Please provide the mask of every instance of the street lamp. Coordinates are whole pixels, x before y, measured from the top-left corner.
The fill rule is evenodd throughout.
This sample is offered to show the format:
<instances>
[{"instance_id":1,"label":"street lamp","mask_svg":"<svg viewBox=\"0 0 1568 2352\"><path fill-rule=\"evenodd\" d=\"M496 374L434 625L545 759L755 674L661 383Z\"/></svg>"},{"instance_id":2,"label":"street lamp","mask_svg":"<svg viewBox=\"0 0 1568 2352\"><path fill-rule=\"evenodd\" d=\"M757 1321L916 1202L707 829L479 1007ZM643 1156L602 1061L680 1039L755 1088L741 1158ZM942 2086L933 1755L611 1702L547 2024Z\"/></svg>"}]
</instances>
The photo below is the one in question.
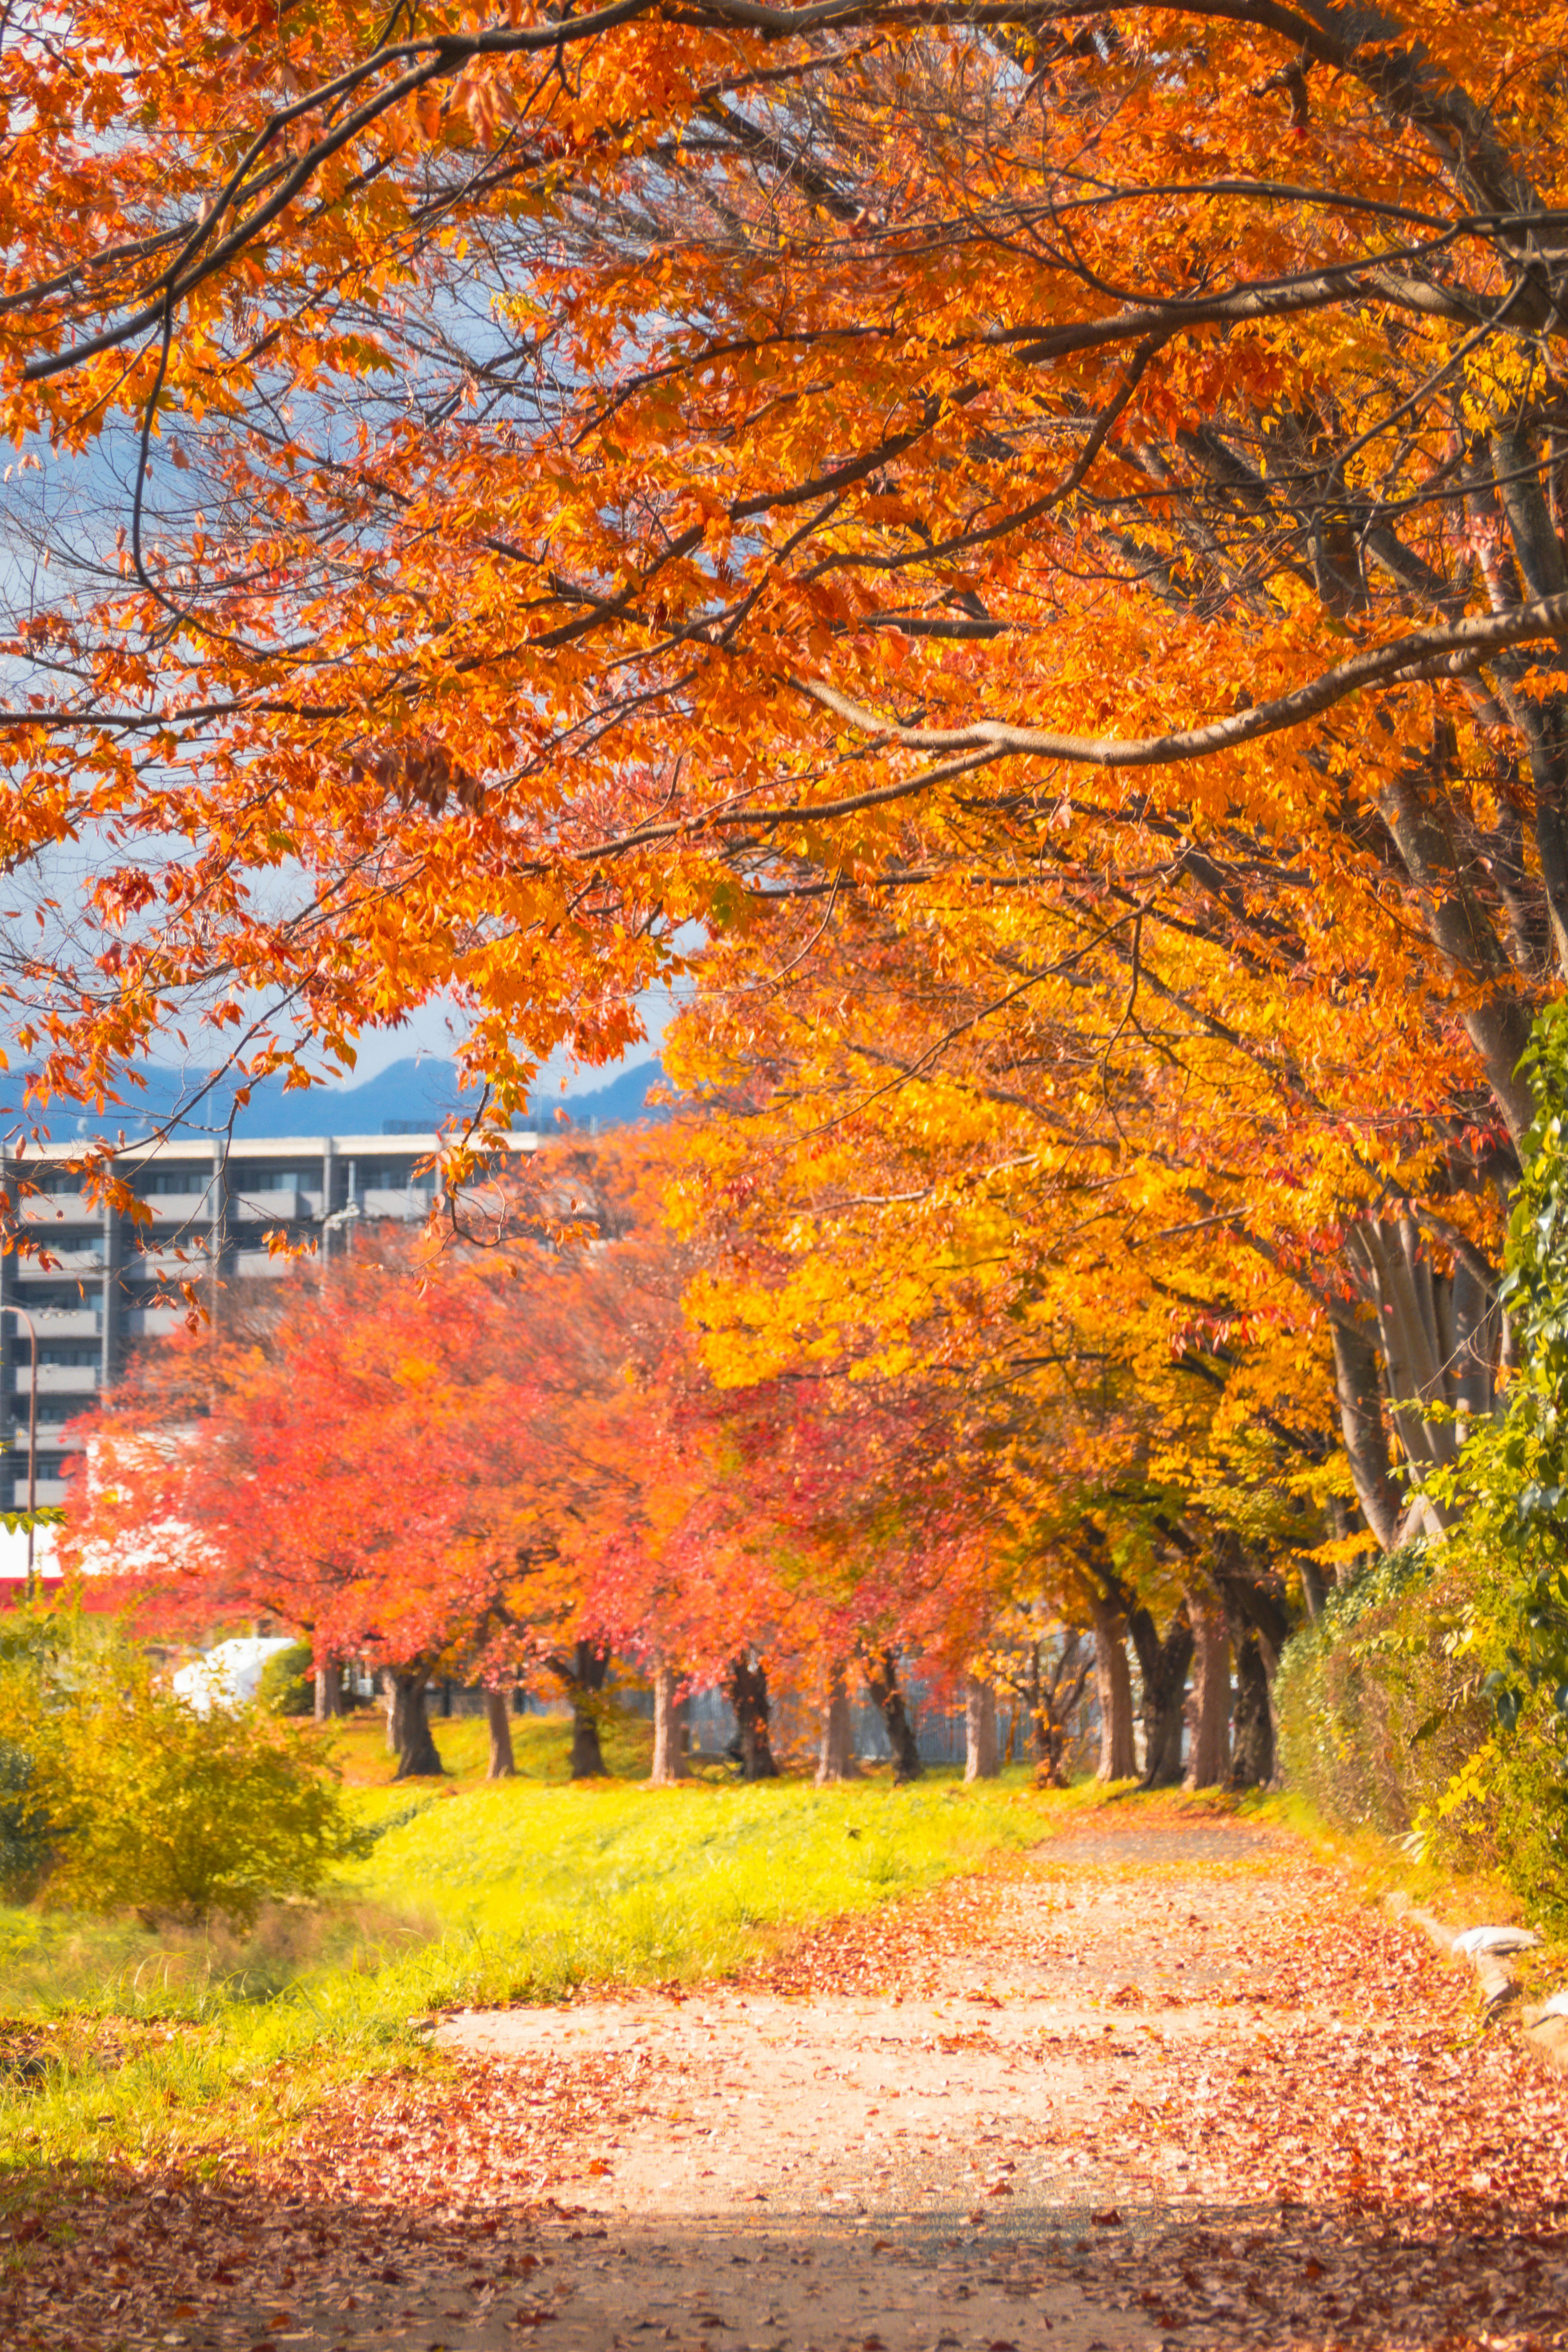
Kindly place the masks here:
<instances>
[{"instance_id":1,"label":"street lamp","mask_svg":"<svg viewBox=\"0 0 1568 2352\"><path fill-rule=\"evenodd\" d=\"M27 1598L30 1602L35 1597L35 1564L37 1463L37 1441L39 1349L37 1329L30 1313L13 1301L5 1301L0 1311L11 1311L27 1327L31 1343L31 1370L29 1423L27 1534Z\"/></svg>"},{"instance_id":2,"label":"street lamp","mask_svg":"<svg viewBox=\"0 0 1568 2352\"><path fill-rule=\"evenodd\" d=\"M329 1253L328 1248L328 1237L333 1230L361 1218L363 1213L357 1202L352 1198L344 1207L323 1216L321 1221L321 1279L324 1283Z\"/></svg>"}]
</instances>

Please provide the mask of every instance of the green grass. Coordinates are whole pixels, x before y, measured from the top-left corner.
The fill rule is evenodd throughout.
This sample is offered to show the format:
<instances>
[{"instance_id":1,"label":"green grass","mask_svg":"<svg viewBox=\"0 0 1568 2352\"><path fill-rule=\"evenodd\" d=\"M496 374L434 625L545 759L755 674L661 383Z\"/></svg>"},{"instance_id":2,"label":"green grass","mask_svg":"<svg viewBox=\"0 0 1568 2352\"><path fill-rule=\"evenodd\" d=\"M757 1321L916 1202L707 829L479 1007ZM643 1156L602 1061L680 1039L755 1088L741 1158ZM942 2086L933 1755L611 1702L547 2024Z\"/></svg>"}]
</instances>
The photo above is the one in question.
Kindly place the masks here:
<instances>
[{"instance_id":1,"label":"green grass","mask_svg":"<svg viewBox=\"0 0 1568 2352\"><path fill-rule=\"evenodd\" d=\"M519 1723L519 1780L483 1784L484 1725L462 1721L436 1727L453 1780L392 1786L378 1727L353 1726L341 1745L354 1811L381 1832L370 1858L342 1873L321 1903L270 1909L249 1936L147 1929L23 1909L0 1909L0 2048L32 2072L0 2075L0 2164L14 2169L154 2156L203 2163L272 2143L336 2080L382 2067L431 2065L415 2024L440 2008L557 1999L584 1985L700 1979L732 1972L788 1931L825 1916L863 1911L1039 1841L1074 1799L1037 1795L1022 1771L966 1790L949 1773L899 1790L881 1778L823 1791L795 1779L746 1788L716 1774L666 1791L616 1780L564 1787L565 1727L537 1717ZM608 1745L611 1760L640 1769L647 1729L622 1726Z\"/></svg>"}]
</instances>

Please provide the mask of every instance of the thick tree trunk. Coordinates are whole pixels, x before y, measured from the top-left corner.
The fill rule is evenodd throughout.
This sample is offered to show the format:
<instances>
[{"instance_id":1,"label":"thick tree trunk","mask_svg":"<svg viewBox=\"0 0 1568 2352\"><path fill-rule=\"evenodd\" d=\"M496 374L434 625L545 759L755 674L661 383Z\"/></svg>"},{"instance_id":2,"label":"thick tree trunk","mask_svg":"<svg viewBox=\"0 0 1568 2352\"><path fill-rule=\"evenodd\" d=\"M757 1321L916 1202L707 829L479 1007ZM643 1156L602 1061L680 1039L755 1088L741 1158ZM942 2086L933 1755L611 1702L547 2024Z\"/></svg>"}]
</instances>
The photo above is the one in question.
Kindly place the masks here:
<instances>
[{"instance_id":1,"label":"thick tree trunk","mask_svg":"<svg viewBox=\"0 0 1568 2352\"><path fill-rule=\"evenodd\" d=\"M313 1719L319 1724L339 1717L343 1714L341 1668L334 1661L315 1666Z\"/></svg>"},{"instance_id":2,"label":"thick tree trunk","mask_svg":"<svg viewBox=\"0 0 1568 2352\"><path fill-rule=\"evenodd\" d=\"M776 1777L779 1769L772 1751L769 1735L770 1710L765 1667L742 1655L731 1662L726 1692L737 1720L742 1775L748 1782Z\"/></svg>"},{"instance_id":3,"label":"thick tree trunk","mask_svg":"<svg viewBox=\"0 0 1568 2352\"><path fill-rule=\"evenodd\" d=\"M1193 1624L1194 1654L1194 1714L1184 1784L1191 1790L1220 1786L1226 1781L1229 1761L1229 1721L1231 1707L1229 1634L1223 1612L1212 1603L1189 1598L1188 1607Z\"/></svg>"},{"instance_id":4,"label":"thick tree trunk","mask_svg":"<svg viewBox=\"0 0 1568 2352\"><path fill-rule=\"evenodd\" d=\"M1383 1549L1391 1549L1395 1542L1402 1505L1392 1474L1378 1381L1376 1348L1370 1328L1335 1321L1331 1327L1339 1410L1345 1449L1358 1498L1368 1525Z\"/></svg>"},{"instance_id":5,"label":"thick tree trunk","mask_svg":"<svg viewBox=\"0 0 1568 2352\"><path fill-rule=\"evenodd\" d=\"M487 1780L495 1780L515 1776L516 1768L511 1737L508 1702L505 1692L487 1689L485 1697L489 1740Z\"/></svg>"},{"instance_id":6,"label":"thick tree trunk","mask_svg":"<svg viewBox=\"0 0 1568 2352\"><path fill-rule=\"evenodd\" d=\"M1300 1566L1304 1606L1309 1620L1315 1621L1321 1615L1333 1584L1333 1574L1308 1556L1302 1556ZM1347 1541L1354 1531L1351 1506L1338 1496L1329 1498L1328 1511L1334 1539L1342 1543Z\"/></svg>"},{"instance_id":7,"label":"thick tree trunk","mask_svg":"<svg viewBox=\"0 0 1568 2352\"><path fill-rule=\"evenodd\" d=\"M1448 1465L1457 1454L1456 1432L1445 1416L1452 1402L1439 1332L1430 1262L1422 1255L1419 1234L1407 1219L1392 1225L1369 1218L1356 1227L1356 1239L1373 1274L1391 1409L1405 1453L1417 1470L1428 1464Z\"/></svg>"},{"instance_id":8,"label":"thick tree trunk","mask_svg":"<svg viewBox=\"0 0 1568 2352\"><path fill-rule=\"evenodd\" d=\"M1102 1601L1095 1607L1095 1673L1100 1729L1100 1759L1096 1778L1104 1783L1137 1778L1131 1675L1126 1652L1126 1627L1123 1620Z\"/></svg>"},{"instance_id":9,"label":"thick tree trunk","mask_svg":"<svg viewBox=\"0 0 1568 2352\"><path fill-rule=\"evenodd\" d=\"M586 1699L579 1697L573 1701L573 1726L569 1773L572 1780L606 1777L597 1713Z\"/></svg>"},{"instance_id":10,"label":"thick tree trunk","mask_svg":"<svg viewBox=\"0 0 1568 2352\"><path fill-rule=\"evenodd\" d=\"M1472 1269L1461 1260L1455 1264L1452 1284L1455 1365L1453 1384L1456 1404L1466 1423L1489 1418L1495 1404L1494 1359L1496 1350L1495 1302ZM1468 1432L1460 1426L1461 1442Z\"/></svg>"},{"instance_id":11,"label":"thick tree trunk","mask_svg":"<svg viewBox=\"0 0 1568 2352\"><path fill-rule=\"evenodd\" d=\"M829 1675L821 1719L816 1781L820 1786L860 1777L855 1754L850 1702L844 1670L837 1666Z\"/></svg>"},{"instance_id":12,"label":"thick tree trunk","mask_svg":"<svg viewBox=\"0 0 1568 2352\"><path fill-rule=\"evenodd\" d=\"M1233 1740L1228 1780L1231 1789L1266 1788L1273 1780L1275 1766L1275 1740L1268 1677L1263 1648L1257 1633L1249 1631L1237 1643Z\"/></svg>"},{"instance_id":13,"label":"thick tree trunk","mask_svg":"<svg viewBox=\"0 0 1568 2352\"><path fill-rule=\"evenodd\" d=\"M650 1785L672 1786L686 1777L683 1740L687 1704L675 1696L679 1682L674 1667L659 1664L653 1676L654 1729Z\"/></svg>"},{"instance_id":14,"label":"thick tree trunk","mask_svg":"<svg viewBox=\"0 0 1568 2352\"><path fill-rule=\"evenodd\" d=\"M1456 881L1451 837L1428 804L1415 773L1402 771L1378 795L1378 806L1416 895L1427 933L1448 961L1484 986L1471 992L1461 1016L1516 1148L1522 1141L1534 1116L1533 1097L1519 1066L1530 1040L1532 1010L1506 963L1495 933L1479 917L1474 894ZM1555 779L1540 772L1546 747L1538 740L1530 742L1532 770L1537 775L1538 813L1555 798ZM1517 718L1529 719L1528 705L1514 698L1511 709Z\"/></svg>"},{"instance_id":15,"label":"thick tree trunk","mask_svg":"<svg viewBox=\"0 0 1568 2352\"><path fill-rule=\"evenodd\" d=\"M994 1687L972 1675L965 1683L965 1782L997 1777L1000 1768L996 1696Z\"/></svg>"},{"instance_id":16,"label":"thick tree trunk","mask_svg":"<svg viewBox=\"0 0 1568 2352\"><path fill-rule=\"evenodd\" d=\"M606 1771L601 1745L599 1696L606 1676L608 1659L591 1643L582 1640L575 1644L570 1686L573 1712L573 1729L570 1776L574 1780L605 1776Z\"/></svg>"},{"instance_id":17,"label":"thick tree trunk","mask_svg":"<svg viewBox=\"0 0 1568 2352\"><path fill-rule=\"evenodd\" d=\"M396 1674L388 1675L391 1687L391 1729L398 1761L395 1778L398 1780L416 1777L444 1777L445 1769L432 1737L425 1703L426 1675Z\"/></svg>"},{"instance_id":18,"label":"thick tree trunk","mask_svg":"<svg viewBox=\"0 0 1568 2352\"><path fill-rule=\"evenodd\" d=\"M915 1733L898 1679L897 1662L892 1653L884 1651L879 1657L866 1664L865 1674L868 1689L882 1717L890 1745L894 1783L905 1783L921 1776L923 1769Z\"/></svg>"},{"instance_id":19,"label":"thick tree trunk","mask_svg":"<svg viewBox=\"0 0 1568 2352\"><path fill-rule=\"evenodd\" d=\"M599 1726L602 1709L599 1696L607 1674L608 1655L585 1640L578 1640L568 1654L552 1655L548 1662L550 1671L563 1685L572 1706L573 1725L569 1776L573 1780L605 1776Z\"/></svg>"},{"instance_id":20,"label":"thick tree trunk","mask_svg":"<svg viewBox=\"0 0 1568 2352\"><path fill-rule=\"evenodd\" d=\"M1188 1669L1193 1655L1194 1639L1185 1603L1182 1604L1163 1640L1150 1612L1141 1607L1130 1612L1127 1624L1139 1659L1144 1737L1143 1786L1148 1787L1175 1786L1182 1780L1184 1710Z\"/></svg>"}]
</instances>

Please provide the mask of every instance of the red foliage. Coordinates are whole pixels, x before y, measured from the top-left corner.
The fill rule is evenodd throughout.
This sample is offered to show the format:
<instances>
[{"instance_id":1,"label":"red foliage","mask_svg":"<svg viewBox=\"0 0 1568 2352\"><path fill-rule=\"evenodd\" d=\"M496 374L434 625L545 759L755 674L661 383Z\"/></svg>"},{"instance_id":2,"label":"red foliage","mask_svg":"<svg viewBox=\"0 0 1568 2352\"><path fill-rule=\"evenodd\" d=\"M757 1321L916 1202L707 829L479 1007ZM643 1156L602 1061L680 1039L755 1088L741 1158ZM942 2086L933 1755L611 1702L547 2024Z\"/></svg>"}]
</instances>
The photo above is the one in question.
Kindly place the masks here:
<instances>
[{"instance_id":1,"label":"red foliage","mask_svg":"<svg viewBox=\"0 0 1568 2352\"><path fill-rule=\"evenodd\" d=\"M984 1638L994 1545L953 1464L943 1397L911 1385L782 1376L721 1391L705 1369L680 1304L690 1265L648 1214L635 1222L641 1170L604 1155L596 1173L604 1239L561 1254L533 1244L448 1256L426 1266L347 1263L318 1285L294 1280L248 1334L182 1333L111 1403L96 1428L95 1471L72 1510L69 1546L158 1623L191 1628L263 1614L309 1633L320 1662L353 1656L402 1675L524 1681L579 1639L707 1683L747 1646L786 1679L813 1684L864 1650L915 1652L954 1665Z\"/></svg>"}]
</instances>

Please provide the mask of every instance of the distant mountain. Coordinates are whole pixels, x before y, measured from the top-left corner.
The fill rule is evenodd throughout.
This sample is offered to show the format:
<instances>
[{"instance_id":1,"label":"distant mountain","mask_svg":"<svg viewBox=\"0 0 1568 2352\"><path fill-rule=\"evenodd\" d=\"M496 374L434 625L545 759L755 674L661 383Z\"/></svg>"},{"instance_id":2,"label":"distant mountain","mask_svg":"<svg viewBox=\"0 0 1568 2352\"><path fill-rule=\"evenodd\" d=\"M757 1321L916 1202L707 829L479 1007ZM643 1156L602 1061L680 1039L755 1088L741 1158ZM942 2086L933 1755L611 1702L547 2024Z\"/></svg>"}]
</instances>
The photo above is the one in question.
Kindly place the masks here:
<instances>
[{"instance_id":1,"label":"distant mountain","mask_svg":"<svg viewBox=\"0 0 1568 2352\"><path fill-rule=\"evenodd\" d=\"M666 1084L660 1064L655 1059L633 1066L602 1087L554 1100L535 1098L530 1111L542 1130L558 1123L554 1114L559 1110L568 1113L574 1128L595 1126L599 1129L666 1121L673 1115L670 1105L650 1105L647 1098L650 1091Z\"/></svg>"},{"instance_id":2,"label":"distant mountain","mask_svg":"<svg viewBox=\"0 0 1568 2352\"><path fill-rule=\"evenodd\" d=\"M447 1059L412 1056L401 1059L358 1086L285 1090L280 1076L252 1082L249 1102L235 1115L233 1131L237 1139L426 1131L471 1108L476 1097L458 1089L456 1066ZM542 1094L531 1104L531 1122L545 1132L557 1128L556 1108L568 1112L574 1128L606 1128L667 1118L668 1109L647 1105L647 1092L664 1082L659 1063L652 1058L622 1071L605 1086L563 1097ZM170 1066L141 1066L144 1087L126 1085L123 1107L110 1107L101 1118L59 1118L51 1126L56 1141L101 1132L134 1140L188 1098L200 1078ZM235 1083L227 1079L199 1105L191 1118L191 1131L209 1130L224 1125L234 1099Z\"/></svg>"}]
</instances>

